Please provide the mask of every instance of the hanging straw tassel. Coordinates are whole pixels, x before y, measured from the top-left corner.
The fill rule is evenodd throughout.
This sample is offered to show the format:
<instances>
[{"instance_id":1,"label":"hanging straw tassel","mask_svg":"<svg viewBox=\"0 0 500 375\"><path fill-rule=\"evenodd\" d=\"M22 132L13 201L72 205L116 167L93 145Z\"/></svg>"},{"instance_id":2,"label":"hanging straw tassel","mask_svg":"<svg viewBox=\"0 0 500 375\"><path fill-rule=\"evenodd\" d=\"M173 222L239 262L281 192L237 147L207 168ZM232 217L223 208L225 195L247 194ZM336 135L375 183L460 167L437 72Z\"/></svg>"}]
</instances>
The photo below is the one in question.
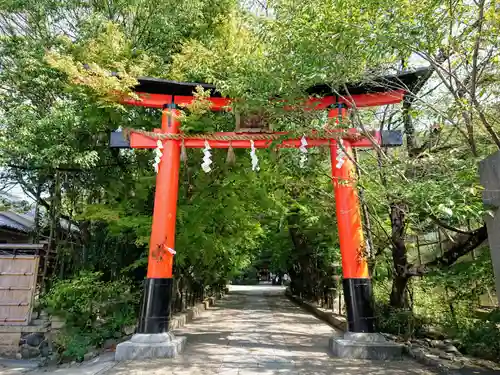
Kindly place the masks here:
<instances>
[{"instance_id":1,"label":"hanging straw tassel","mask_svg":"<svg viewBox=\"0 0 500 375\"><path fill-rule=\"evenodd\" d=\"M182 162L186 163L187 161L187 153L184 141L184 139L182 139L181 146L181 151L180 158Z\"/></svg>"},{"instance_id":2,"label":"hanging straw tassel","mask_svg":"<svg viewBox=\"0 0 500 375\"><path fill-rule=\"evenodd\" d=\"M227 158L226 159L226 163L229 165L234 165L235 163L235 155L233 147L231 141L228 148Z\"/></svg>"}]
</instances>

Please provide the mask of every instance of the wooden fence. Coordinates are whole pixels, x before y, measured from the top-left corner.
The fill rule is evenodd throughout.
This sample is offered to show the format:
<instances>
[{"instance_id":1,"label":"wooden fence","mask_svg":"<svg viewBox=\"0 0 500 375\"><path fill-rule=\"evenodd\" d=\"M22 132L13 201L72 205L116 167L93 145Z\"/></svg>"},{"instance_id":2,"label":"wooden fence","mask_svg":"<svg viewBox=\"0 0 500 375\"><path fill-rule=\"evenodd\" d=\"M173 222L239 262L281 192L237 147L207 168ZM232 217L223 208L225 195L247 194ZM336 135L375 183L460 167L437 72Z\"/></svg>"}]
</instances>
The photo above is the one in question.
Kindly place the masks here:
<instances>
[{"instance_id":1,"label":"wooden fence","mask_svg":"<svg viewBox=\"0 0 500 375\"><path fill-rule=\"evenodd\" d=\"M7 326L19 325L21 326L30 324L31 319L31 315L37 280L39 261L39 255L29 255L5 254L0 254L0 325Z\"/></svg>"}]
</instances>

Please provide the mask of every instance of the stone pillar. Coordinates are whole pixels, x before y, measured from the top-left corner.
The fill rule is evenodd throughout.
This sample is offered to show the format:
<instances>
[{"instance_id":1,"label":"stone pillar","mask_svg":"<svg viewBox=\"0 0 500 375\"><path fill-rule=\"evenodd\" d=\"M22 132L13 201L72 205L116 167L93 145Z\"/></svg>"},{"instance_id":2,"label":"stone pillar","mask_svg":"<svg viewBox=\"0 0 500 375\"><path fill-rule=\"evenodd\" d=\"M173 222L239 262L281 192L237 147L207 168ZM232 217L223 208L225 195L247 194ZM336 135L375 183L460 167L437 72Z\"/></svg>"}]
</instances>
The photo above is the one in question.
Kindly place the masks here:
<instances>
[{"instance_id":1,"label":"stone pillar","mask_svg":"<svg viewBox=\"0 0 500 375\"><path fill-rule=\"evenodd\" d=\"M493 212L493 217L490 215L486 215L485 220L487 226L488 238L492 263L495 277L495 284L499 307L500 305L500 207L500 151L497 151L479 163L479 167L480 181L484 188L483 195L483 204Z\"/></svg>"}]
</instances>

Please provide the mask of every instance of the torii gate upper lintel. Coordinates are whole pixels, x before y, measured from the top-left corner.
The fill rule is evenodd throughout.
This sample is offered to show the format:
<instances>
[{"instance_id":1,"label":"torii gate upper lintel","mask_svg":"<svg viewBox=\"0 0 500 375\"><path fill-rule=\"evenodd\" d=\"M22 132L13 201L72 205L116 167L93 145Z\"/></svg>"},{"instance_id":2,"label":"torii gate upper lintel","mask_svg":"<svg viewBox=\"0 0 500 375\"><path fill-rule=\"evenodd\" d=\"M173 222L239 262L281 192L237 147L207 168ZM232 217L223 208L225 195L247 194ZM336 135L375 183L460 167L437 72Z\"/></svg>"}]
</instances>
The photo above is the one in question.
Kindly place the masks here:
<instances>
[{"instance_id":1,"label":"torii gate upper lintel","mask_svg":"<svg viewBox=\"0 0 500 375\"><path fill-rule=\"evenodd\" d=\"M116 148L156 148L160 139L163 149L158 168L147 277L137 332L141 334L155 334L168 332L173 281L172 276L173 257L175 253L175 231L181 142L188 148L204 148L207 138L211 148L250 148L251 144L256 148L265 148L271 145L274 137L282 136L287 133L260 134L231 132L192 136L180 134L180 128L178 106L188 104L194 100L193 93L196 86L200 85L211 92L212 110L220 110L229 106L231 100L220 95L213 85L178 82L141 77L135 90L141 99L126 98L122 101L127 104L163 109L161 129L150 132L129 130L127 138L122 132L112 132L110 146ZM366 245L363 234L358 195L354 182L354 165L345 153L352 155L352 149L356 147L370 148L375 143L383 147L394 147L402 145L402 136L400 132L388 131L363 134L357 129L334 129L321 136L307 135L307 147L329 146L331 150L332 171L343 273L343 285L348 321L348 329L352 332L374 332L374 316L370 276L364 251ZM329 110L329 118L341 118L346 116L352 105L358 108L400 103L427 73L429 69L421 69L414 72L379 78L366 85L347 85L348 96L331 95L327 85L317 85L308 90L309 95L324 95L319 98L307 99L305 105L314 110ZM278 146L297 148L301 146L301 139L285 139ZM342 139L342 147L337 146Z\"/></svg>"}]
</instances>

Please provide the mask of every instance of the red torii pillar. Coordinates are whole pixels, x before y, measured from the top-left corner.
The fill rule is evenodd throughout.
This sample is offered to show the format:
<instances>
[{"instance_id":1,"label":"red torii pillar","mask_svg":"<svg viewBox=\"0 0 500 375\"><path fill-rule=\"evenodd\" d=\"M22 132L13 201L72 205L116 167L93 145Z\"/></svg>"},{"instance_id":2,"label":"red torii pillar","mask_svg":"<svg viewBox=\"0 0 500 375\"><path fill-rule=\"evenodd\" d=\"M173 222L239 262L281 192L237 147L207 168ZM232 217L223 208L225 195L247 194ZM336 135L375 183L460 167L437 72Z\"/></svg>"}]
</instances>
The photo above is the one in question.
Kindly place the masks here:
<instances>
[{"instance_id":1,"label":"red torii pillar","mask_svg":"<svg viewBox=\"0 0 500 375\"><path fill-rule=\"evenodd\" d=\"M180 147L178 141L171 139L162 140L163 147L161 159L158 168L156 183L153 219L150 239L147 275L137 331L141 333L157 333L168 332L173 285L173 261L175 245L176 214L177 208L179 171L180 167ZM178 134L180 125L178 118L178 110L171 106L169 110L163 110L161 132L168 134Z\"/></svg>"},{"instance_id":2,"label":"red torii pillar","mask_svg":"<svg viewBox=\"0 0 500 375\"><path fill-rule=\"evenodd\" d=\"M332 178L334 189L337 222L341 255L343 278L343 289L348 321L348 331L353 332L374 332L374 315L372 289L365 249L366 245L364 238L358 194L356 186L356 174L351 141L344 140L340 145L336 142L331 144L330 148L332 169ZM329 118L336 118L340 121L347 117L347 107L339 103L338 108L329 112Z\"/></svg>"}]
</instances>

